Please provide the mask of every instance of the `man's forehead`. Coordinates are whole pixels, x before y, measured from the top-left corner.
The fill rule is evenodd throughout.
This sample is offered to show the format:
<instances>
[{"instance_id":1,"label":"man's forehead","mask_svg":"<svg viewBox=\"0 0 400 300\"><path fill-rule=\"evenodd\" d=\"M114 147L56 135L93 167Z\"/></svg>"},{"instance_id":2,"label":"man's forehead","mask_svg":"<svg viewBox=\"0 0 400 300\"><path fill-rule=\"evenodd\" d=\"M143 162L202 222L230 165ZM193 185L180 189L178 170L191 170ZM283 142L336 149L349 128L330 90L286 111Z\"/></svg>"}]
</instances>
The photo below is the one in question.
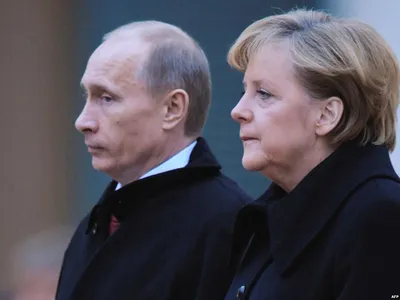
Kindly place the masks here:
<instances>
[{"instance_id":1,"label":"man's forehead","mask_svg":"<svg viewBox=\"0 0 400 300\"><path fill-rule=\"evenodd\" d=\"M81 85L84 89L89 90L105 90L111 92L117 92L123 89L131 87L137 85L137 82L134 70L126 68L126 70L116 67L110 70L94 69L87 69L83 75L81 81Z\"/></svg>"},{"instance_id":2,"label":"man's forehead","mask_svg":"<svg viewBox=\"0 0 400 300\"><path fill-rule=\"evenodd\" d=\"M89 59L85 72L82 78L82 84L86 86L88 82L107 81L120 85L128 83L132 84L135 78L135 75L137 71L141 66L143 59L144 51L138 51L139 49L130 43L113 43L115 44L105 42L97 48Z\"/></svg>"},{"instance_id":3,"label":"man's forehead","mask_svg":"<svg viewBox=\"0 0 400 300\"><path fill-rule=\"evenodd\" d=\"M104 65L108 67L115 65L122 64L134 64L139 62L144 54L144 47L139 44L134 44L126 42L112 43L111 41L107 41L100 45L93 53L90 57L88 61L88 66L95 65Z\"/></svg>"}]
</instances>

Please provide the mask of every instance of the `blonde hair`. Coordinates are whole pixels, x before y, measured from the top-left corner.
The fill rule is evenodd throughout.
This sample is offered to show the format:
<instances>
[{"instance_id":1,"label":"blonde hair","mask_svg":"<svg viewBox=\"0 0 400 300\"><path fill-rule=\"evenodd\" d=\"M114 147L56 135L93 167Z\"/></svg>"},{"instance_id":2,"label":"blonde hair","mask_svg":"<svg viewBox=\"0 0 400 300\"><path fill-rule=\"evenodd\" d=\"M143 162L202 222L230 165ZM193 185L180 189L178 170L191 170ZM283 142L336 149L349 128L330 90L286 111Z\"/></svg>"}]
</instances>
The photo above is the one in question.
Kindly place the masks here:
<instances>
[{"instance_id":1,"label":"blonde hair","mask_svg":"<svg viewBox=\"0 0 400 300\"><path fill-rule=\"evenodd\" d=\"M391 48L386 42L371 26L356 20L335 18L324 12L300 9L285 14L266 17L255 22L244 30L229 51L228 56L228 61L230 65L240 71L244 72L251 57L261 49L267 43L283 41L288 42L290 49L290 57L296 78L314 99L325 99L335 96L340 98L344 104L344 113L338 125L330 134L332 143L339 144L348 140L359 139L362 145L369 143L387 146L391 152L395 149L396 135L397 108L399 103L399 69L397 60Z\"/></svg>"}]
</instances>

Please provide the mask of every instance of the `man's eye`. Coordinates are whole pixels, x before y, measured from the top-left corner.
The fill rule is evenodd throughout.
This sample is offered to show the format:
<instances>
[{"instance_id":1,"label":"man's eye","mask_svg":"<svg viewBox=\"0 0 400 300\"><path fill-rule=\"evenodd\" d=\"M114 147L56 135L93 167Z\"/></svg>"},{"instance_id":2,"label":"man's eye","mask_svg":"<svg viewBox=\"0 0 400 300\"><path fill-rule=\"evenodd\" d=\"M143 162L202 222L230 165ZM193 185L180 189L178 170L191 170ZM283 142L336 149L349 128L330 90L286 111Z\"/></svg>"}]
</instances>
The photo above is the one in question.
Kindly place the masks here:
<instances>
[{"instance_id":1,"label":"man's eye","mask_svg":"<svg viewBox=\"0 0 400 300\"><path fill-rule=\"evenodd\" d=\"M112 101L113 100L111 96L104 95L100 98L105 102L107 102L107 103Z\"/></svg>"}]
</instances>

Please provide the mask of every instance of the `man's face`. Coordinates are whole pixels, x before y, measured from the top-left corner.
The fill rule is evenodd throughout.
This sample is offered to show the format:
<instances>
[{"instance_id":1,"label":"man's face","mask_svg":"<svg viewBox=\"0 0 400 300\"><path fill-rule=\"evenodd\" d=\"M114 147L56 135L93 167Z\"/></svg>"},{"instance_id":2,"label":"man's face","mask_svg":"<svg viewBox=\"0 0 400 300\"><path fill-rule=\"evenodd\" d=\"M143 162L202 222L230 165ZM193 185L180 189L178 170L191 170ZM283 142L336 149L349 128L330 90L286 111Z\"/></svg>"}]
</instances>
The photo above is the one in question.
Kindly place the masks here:
<instances>
[{"instance_id":1,"label":"man's face","mask_svg":"<svg viewBox=\"0 0 400 300\"><path fill-rule=\"evenodd\" d=\"M163 102L152 98L146 90L144 83L137 80L136 75L137 71L144 59L144 54L147 49L146 45L139 40L135 42L106 41L96 49L90 58L81 81L83 87L87 95L85 105L75 124L76 128L85 135L85 142L92 157L92 164L95 169L105 173L118 181L122 181L146 170L149 159L153 156L162 142Z\"/></svg>"}]
</instances>

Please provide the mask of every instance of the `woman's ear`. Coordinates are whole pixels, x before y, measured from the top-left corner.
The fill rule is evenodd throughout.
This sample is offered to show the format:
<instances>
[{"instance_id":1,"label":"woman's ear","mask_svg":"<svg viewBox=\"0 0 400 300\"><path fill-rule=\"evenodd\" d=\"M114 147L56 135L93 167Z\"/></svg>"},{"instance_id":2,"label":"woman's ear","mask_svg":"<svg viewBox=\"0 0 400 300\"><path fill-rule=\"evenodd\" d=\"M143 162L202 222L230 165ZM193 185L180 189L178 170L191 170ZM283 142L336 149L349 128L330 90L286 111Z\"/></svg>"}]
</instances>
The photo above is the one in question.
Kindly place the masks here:
<instances>
[{"instance_id":1,"label":"woman's ear","mask_svg":"<svg viewBox=\"0 0 400 300\"><path fill-rule=\"evenodd\" d=\"M321 109L320 115L316 123L316 134L319 136L325 136L329 134L339 123L343 114L344 108L343 102L340 98L336 97L332 97L323 101L323 105Z\"/></svg>"}]
</instances>

